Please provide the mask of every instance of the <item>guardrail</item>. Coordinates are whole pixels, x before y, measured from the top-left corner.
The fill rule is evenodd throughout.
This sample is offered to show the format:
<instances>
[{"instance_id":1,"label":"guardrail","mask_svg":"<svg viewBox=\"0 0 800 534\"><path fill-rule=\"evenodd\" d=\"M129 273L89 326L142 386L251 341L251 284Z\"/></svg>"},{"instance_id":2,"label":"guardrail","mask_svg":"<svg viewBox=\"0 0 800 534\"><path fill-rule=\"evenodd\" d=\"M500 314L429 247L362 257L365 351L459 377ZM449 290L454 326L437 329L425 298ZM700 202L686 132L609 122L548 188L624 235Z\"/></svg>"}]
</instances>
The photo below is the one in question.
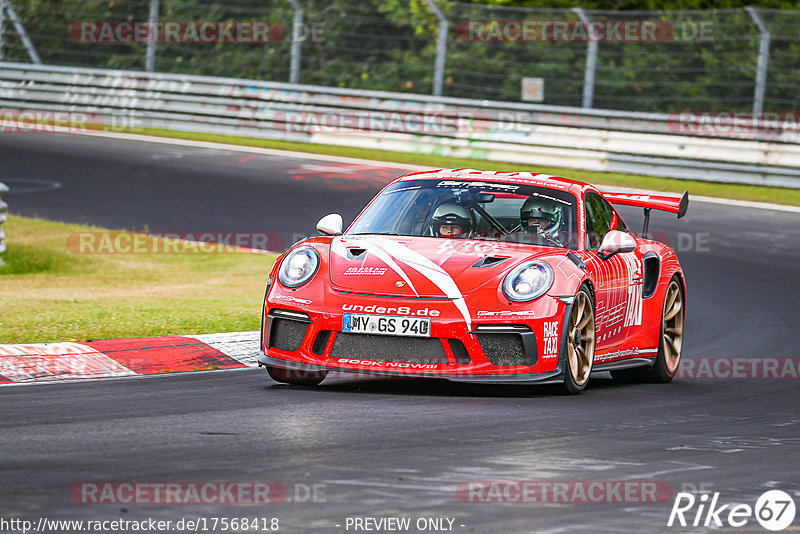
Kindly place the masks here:
<instances>
[{"instance_id":1,"label":"guardrail","mask_svg":"<svg viewBox=\"0 0 800 534\"><path fill-rule=\"evenodd\" d=\"M0 109L28 110L33 113L26 118L47 116L34 113L75 112L87 113L87 120L112 130L127 127L155 128L447 155L502 162L691 179L800 188L800 134L794 124L764 121L755 128L739 128L733 119L709 131L702 117L561 107L371 91L200 76L0 63Z\"/></svg>"},{"instance_id":2,"label":"guardrail","mask_svg":"<svg viewBox=\"0 0 800 534\"><path fill-rule=\"evenodd\" d=\"M7 205L2 199L3 194L9 191L8 187L4 184L0 182L0 266L4 265L4 262L1 256L5 251L7 247L4 241L6 236L4 231L2 225L7 219Z\"/></svg>"}]
</instances>

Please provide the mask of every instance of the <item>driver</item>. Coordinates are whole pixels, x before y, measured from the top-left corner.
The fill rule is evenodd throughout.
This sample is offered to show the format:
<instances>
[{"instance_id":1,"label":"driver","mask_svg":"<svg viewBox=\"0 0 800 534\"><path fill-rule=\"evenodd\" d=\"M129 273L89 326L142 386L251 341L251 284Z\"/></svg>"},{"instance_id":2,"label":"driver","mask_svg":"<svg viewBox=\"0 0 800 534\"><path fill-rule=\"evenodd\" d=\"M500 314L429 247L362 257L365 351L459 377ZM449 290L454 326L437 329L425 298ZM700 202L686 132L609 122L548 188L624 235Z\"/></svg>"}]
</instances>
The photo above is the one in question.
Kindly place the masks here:
<instances>
[{"instance_id":1,"label":"driver","mask_svg":"<svg viewBox=\"0 0 800 534\"><path fill-rule=\"evenodd\" d=\"M521 208L520 213L521 225L523 230L529 233L541 235L550 240L558 241L558 234L563 218L563 208L560 204L553 200L541 197L532 196L525 201Z\"/></svg>"},{"instance_id":2,"label":"driver","mask_svg":"<svg viewBox=\"0 0 800 534\"><path fill-rule=\"evenodd\" d=\"M465 208L453 203L446 203L439 206L435 211L432 217L433 224L436 235L440 237L465 238L469 236L473 226L472 214Z\"/></svg>"}]
</instances>

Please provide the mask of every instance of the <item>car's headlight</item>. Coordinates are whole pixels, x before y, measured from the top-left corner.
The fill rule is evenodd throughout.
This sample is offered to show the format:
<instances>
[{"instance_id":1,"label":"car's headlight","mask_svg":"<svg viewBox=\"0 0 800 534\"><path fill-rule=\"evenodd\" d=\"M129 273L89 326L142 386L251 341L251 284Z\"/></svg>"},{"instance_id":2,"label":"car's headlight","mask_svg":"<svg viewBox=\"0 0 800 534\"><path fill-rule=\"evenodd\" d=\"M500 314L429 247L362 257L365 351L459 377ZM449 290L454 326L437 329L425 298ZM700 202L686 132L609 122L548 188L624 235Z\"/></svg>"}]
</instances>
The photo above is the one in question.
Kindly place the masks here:
<instances>
[{"instance_id":1,"label":"car's headlight","mask_svg":"<svg viewBox=\"0 0 800 534\"><path fill-rule=\"evenodd\" d=\"M509 300L517 302L523 302L533 300L544 294L552 285L554 278L553 270L548 264L542 261L537 260L523 263L513 269L505 278L503 282L503 291L505 295Z\"/></svg>"},{"instance_id":2,"label":"car's headlight","mask_svg":"<svg viewBox=\"0 0 800 534\"><path fill-rule=\"evenodd\" d=\"M306 246L302 246L291 251L282 261L279 271L279 281L285 286L291 288L297 287L306 283L316 272L319 266L319 256L316 250L311 247Z\"/></svg>"}]
</instances>

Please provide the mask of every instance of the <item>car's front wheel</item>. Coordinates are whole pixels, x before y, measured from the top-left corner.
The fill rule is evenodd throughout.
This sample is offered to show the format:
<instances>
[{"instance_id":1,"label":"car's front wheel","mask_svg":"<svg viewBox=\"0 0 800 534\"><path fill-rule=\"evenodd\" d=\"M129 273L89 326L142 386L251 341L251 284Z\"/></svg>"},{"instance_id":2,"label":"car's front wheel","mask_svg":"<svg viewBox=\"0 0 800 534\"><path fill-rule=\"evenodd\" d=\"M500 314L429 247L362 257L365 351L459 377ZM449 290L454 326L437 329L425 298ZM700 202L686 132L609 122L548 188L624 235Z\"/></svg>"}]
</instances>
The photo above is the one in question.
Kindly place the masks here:
<instances>
[{"instance_id":1,"label":"car's front wheel","mask_svg":"<svg viewBox=\"0 0 800 534\"><path fill-rule=\"evenodd\" d=\"M587 385L592 368L595 354L595 317L593 301L587 288L583 285L579 290L574 299L567 326L567 341L564 348L566 352L565 376L563 388L566 394L579 394Z\"/></svg>"},{"instance_id":2,"label":"car's front wheel","mask_svg":"<svg viewBox=\"0 0 800 534\"><path fill-rule=\"evenodd\" d=\"M291 385L302 386L314 386L319 384L327 377L328 371L307 371L291 369L287 369L270 366L266 366L268 375L275 381Z\"/></svg>"}]
</instances>

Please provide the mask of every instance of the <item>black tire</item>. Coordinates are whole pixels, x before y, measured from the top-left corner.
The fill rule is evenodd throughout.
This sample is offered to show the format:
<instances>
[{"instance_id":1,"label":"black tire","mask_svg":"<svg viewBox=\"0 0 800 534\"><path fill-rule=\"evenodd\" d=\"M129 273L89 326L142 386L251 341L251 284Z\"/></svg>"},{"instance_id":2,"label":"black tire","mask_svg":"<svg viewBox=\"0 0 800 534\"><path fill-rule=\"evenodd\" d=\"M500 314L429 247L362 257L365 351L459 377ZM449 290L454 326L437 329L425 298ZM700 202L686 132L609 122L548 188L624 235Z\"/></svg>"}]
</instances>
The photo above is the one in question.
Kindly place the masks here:
<instances>
[{"instance_id":1,"label":"black tire","mask_svg":"<svg viewBox=\"0 0 800 534\"><path fill-rule=\"evenodd\" d=\"M685 314L684 297L683 288L678 275L673 275L667 287L662 308L662 318L658 342L658 352L655 362L652 366L614 371L610 372L616 381L631 382L669 383L677 373L680 362ZM667 320L666 316L673 311L677 302L678 306L677 314ZM669 302L673 294L677 294L678 300ZM672 304L671 309L667 310L667 304Z\"/></svg>"},{"instance_id":2,"label":"black tire","mask_svg":"<svg viewBox=\"0 0 800 534\"><path fill-rule=\"evenodd\" d=\"M266 366L267 373L273 380L281 383L298 386L315 386L320 384L326 378L328 371L307 371L287 369L270 366Z\"/></svg>"},{"instance_id":3,"label":"black tire","mask_svg":"<svg viewBox=\"0 0 800 534\"><path fill-rule=\"evenodd\" d=\"M564 362L564 382L562 388L562 392L569 395L576 395L583 391L588 383L593 364L595 353L595 317L594 304L590 292L585 286L581 286L575 297L566 326L567 330L566 341L562 347ZM575 335L578 330L582 333L579 337ZM576 328L583 324L583 328Z\"/></svg>"}]
</instances>

